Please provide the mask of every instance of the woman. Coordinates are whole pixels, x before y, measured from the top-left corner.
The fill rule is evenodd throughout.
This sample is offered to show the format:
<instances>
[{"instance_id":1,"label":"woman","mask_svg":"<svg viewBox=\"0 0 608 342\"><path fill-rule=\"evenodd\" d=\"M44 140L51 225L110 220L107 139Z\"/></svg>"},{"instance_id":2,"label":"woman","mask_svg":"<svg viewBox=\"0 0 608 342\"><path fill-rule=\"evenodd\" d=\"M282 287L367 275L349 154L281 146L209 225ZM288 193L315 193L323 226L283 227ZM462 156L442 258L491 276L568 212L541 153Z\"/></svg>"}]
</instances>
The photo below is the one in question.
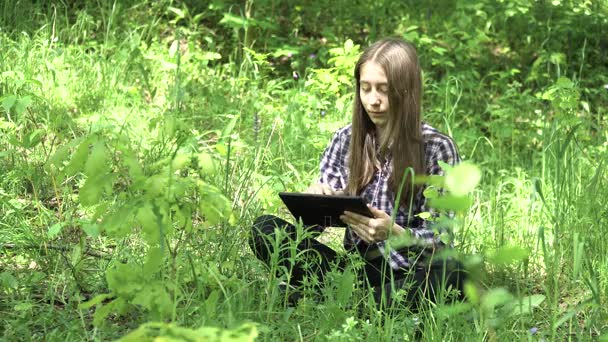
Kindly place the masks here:
<instances>
[{"instance_id":1,"label":"woman","mask_svg":"<svg viewBox=\"0 0 608 342\"><path fill-rule=\"evenodd\" d=\"M390 302L392 291L402 288L407 290L406 304L414 304L422 294L435 301L440 288L452 287L461 290L463 275L461 269L448 262L431 262L429 256L444 245L437 234L417 214L428 211L423 193L424 186L412 185L411 170L417 175L442 175L439 160L453 166L461 160L452 139L421 121L421 107L422 85L421 73L415 48L410 44L398 39L383 39L367 48L355 65L356 93L351 124L337 131L322 157L320 165L321 175L318 183L311 185L305 192L326 195L339 194L360 195L368 202L375 217L369 218L347 211L340 218L349 225L344 237L344 246L347 251L359 253L366 262L361 277L374 287L377 300L384 294ZM295 227L282 219L267 215L256 220L250 242L252 249L258 258L268 263L276 249L279 266L285 266L290 275L290 285L298 287L306 276L315 276L321 282L334 263L339 268L345 268L347 261L340 259L336 252L309 236L299 236ZM418 243L402 248L388 248L387 239L392 236L401 237L406 235ZM310 231L321 232L324 227L309 227ZM391 218L392 210L397 210L395 222ZM280 240L276 240L277 229L282 232ZM401 198L396 198L402 183Z\"/></svg>"}]
</instances>

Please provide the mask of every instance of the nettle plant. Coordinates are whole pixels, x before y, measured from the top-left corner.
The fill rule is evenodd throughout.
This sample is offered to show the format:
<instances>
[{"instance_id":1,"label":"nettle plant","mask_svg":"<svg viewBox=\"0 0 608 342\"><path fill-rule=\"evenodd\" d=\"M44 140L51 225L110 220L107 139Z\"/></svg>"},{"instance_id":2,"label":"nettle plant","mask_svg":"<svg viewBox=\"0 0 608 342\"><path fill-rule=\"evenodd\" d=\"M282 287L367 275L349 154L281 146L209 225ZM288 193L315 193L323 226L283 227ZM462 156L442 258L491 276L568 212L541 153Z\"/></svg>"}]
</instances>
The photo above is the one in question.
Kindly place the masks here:
<instances>
[{"instance_id":1,"label":"nettle plant","mask_svg":"<svg viewBox=\"0 0 608 342\"><path fill-rule=\"evenodd\" d=\"M220 190L207 181L214 174L213 159L209 154L185 146L193 146L175 125L166 124L161 132L163 153L160 158L149 163L144 162L134 144L125 132L100 131L74 140L58 149L47 165L48 170L55 184L78 183L78 201L84 213L78 221L87 235L91 238L102 236L112 240L119 240L129 237L136 247L127 258L112 261L105 274L109 292L98 295L79 307L85 309L97 305L93 323L100 324L111 313L121 315L134 310L143 309L155 320L162 320L174 313L175 299L179 297L179 289L172 280L175 276L178 267L175 261L189 235L200 227L208 227L233 219L230 202Z\"/></svg>"}]
</instances>

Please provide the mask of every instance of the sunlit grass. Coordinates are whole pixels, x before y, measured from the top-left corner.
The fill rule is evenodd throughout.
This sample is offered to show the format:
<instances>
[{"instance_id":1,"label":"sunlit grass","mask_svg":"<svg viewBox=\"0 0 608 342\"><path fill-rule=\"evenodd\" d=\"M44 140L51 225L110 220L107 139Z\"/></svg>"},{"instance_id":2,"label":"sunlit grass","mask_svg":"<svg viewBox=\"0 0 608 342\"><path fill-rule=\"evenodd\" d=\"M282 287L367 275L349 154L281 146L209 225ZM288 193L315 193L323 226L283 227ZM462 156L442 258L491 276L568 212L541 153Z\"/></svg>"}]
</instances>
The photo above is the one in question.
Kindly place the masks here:
<instances>
[{"instance_id":1,"label":"sunlit grass","mask_svg":"<svg viewBox=\"0 0 608 342\"><path fill-rule=\"evenodd\" d=\"M462 154L482 167L482 183L471 193L472 207L456 219L456 249L477 271L478 301L467 306L431 305L420 314L378 312L365 286L342 288L332 286L347 275L336 272L318 300L310 293L297 308L289 308L277 284L286 277L275 278L251 255L246 242L251 221L264 212L290 218L276 195L279 191L300 191L317 178L318 158L335 130L349 122L348 105L328 102L322 90L292 79L270 80L249 69L233 65L210 67L201 47L191 41L172 49L177 40L168 38L144 43L136 31L118 43L110 25L101 40L91 40L82 31L91 29L92 18L80 14L73 25L51 31L51 23L34 33L0 37L2 44L0 99L10 95L31 98L31 104L21 112L3 110L0 123L1 176L0 185L0 239L2 258L0 262L0 329L9 340L27 335L32 339L118 339L150 319L147 311L133 306L127 316L110 315L104 325L92 326L94 309L77 309L78 305L107 290L106 271L118 262L133 261L143 266L149 247L137 232L119 240L82 233L86 223L101 219L102 206L83 210L76 196L84 180L73 177L64 180L52 179L47 162L57 149L73 140L91 133L125 133L143 166L150 170L171 157L170 150L206 152L212 158L206 180L228 195L236 221L205 225L199 214L192 231L174 235L166 245L176 253L168 258L163 280L173 292L170 321L180 326L196 328L204 326L234 329L254 321L261 340L414 340L421 336L424 340L587 339L605 333L607 313L604 304L608 295L608 220L605 140L598 147L582 128L568 140L573 124L555 119L555 126L534 124L544 134L526 140L526 132L511 132L507 143L468 126L482 125L473 118L459 116L465 109L459 101L463 86L456 76L441 84L430 84L427 121L456 137ZM522 303L536 294L547 298L529 313L508 315L505 307ZM512 119L531 98L508 95L501 113ZM40 128L45 131L43 141L31 148L16 146L10 137L22 140ZM331 229L321 239L340 251L342 230ZM554 99L551 103L533 102L532 106L549 106L549 111L572 115ZM174 129L184 133L180 141L167 138ZM62 220L65 225L56 236L51 228ZM116 14L108 7L106 21Z\"/></svg>"}]
</instances>

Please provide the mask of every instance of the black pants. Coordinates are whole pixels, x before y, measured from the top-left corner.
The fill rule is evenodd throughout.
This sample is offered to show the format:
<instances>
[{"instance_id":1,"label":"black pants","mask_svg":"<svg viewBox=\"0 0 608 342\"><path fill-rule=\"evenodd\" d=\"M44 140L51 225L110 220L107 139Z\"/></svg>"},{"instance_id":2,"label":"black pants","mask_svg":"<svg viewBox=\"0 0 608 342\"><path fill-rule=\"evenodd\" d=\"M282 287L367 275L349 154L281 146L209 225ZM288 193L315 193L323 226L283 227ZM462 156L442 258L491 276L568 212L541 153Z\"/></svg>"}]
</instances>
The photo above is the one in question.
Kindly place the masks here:
<instances>
[{"instance_id":1,"label":"black pants","mask_svg":"<svg viewBox=\"0 0 608 342\"><path fill-rule=\"evenodd\" d=\"M295 226L277 217L269 215L264 215L255 220L250 238L250 246L257 258L270 266L274 254L277 259L278 272L286 269L290 274L289 284L297 287L301 285L305 277L316 277L322 285L325 275L334 267L343 271L348 263L348 258L341 257L332 249L316 240L314 236L323 231L322 227L307 227L304 236L298 236L298 232ZM375 299L378 304L383 295L390 307L394 299L393 292L402 288L406 294L401 303L412 308L416 308L422 295L435 303L447 288L457 289L455 295L449 298L459 300L463 298L462 286L465 278L465 273L461 265L453 261L443 261L431 262L428 266L421 269L414 269L392 270L390 265L382 257L372 260L364 260L363 272L358 274L361 280L366 281L374 290Z\"/></svg>"}]
</instances>

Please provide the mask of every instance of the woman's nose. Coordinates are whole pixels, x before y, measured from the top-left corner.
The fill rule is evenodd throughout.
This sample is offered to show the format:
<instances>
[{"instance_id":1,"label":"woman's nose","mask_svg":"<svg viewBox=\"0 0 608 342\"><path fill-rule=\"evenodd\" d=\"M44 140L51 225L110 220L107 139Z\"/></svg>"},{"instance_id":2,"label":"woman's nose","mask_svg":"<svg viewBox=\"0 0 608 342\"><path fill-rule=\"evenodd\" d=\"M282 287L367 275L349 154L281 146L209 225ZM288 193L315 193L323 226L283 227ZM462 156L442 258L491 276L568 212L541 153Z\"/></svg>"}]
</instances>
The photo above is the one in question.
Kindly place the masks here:
<instances>
[{"instance_id":1,"label":"woman's nose","mask_svg":"<svg viewBox=\"0 0 608 342\"><path fill-rule=\"evenodd\" d=\"M370 104L373 105L379 105L381 101L379 96L377 95L379 94L372 94L370 100Z\"/></svg>"}]
</instances>

